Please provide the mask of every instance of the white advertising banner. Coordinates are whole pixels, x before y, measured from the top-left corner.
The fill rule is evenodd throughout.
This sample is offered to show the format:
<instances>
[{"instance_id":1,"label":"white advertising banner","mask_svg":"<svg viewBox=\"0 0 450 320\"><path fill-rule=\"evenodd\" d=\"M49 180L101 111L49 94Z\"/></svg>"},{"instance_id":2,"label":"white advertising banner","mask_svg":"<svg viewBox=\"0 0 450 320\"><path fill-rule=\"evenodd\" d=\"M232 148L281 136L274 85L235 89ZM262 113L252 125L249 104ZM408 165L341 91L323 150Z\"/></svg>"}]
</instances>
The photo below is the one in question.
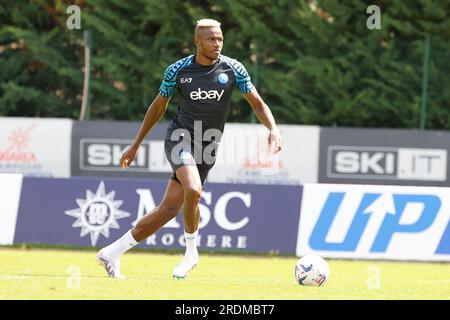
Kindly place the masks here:
<instances>
[{"instance_id":1,"label":"white advertising banner","mask_svg":"<svg viewBox=\"0 0 450 320\"><path fill-rule=\"evenodd\" d=\"M296 251L296 255L316 254L324 257L339 258L435 261L450 261L450 188L434 187L413 187L391 186L322 184L306 184L303 190Z\"/></svg>"},{"instance_id":2,"label":"white advertising banner","mask_svg":"<svg viewBox=\"0 0 450 320\"><path fill-rule=\"evenodd\" d=\"M216 164L209 173L208 182L229 183L285 184L317 183L320 127L316 126L282 125L277 126L283 138L285 148L279 153L274 155L269 152L268 141L268 130L261 124L249 124L227 123L218 150Z\"/></svg>"},{"instance_id":3,"label":"white advertising banner","mask_svg":"<svg viewBox=\"0 0 450 320\"><path fill-rule=\"evenodd\" d=\"M22 185L23 176L20 174L4 174L0 173L0 245L9 245L13 244L20 198Z\"/></svg>"},{"instance_id":4,"label":"white advertising banner","mask_svg":"<svg viewBox=\"0 0 450 320\"><path fill-rule=\"evenodd\" d=\"M6 118L0 118L0 173L20 173L26 176L43 177L70 177L70 158L71 136L72 120L66 119L31 118L8 117Z\"/></svg>"}]
</instances>

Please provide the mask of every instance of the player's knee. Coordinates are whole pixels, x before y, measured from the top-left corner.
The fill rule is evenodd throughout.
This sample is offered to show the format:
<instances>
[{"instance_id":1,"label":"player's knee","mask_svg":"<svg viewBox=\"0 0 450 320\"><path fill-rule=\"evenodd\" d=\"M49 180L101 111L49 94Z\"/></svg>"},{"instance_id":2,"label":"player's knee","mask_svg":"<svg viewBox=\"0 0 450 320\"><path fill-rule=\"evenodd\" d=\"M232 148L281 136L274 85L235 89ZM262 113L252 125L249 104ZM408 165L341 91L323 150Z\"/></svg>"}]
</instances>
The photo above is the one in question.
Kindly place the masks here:
<instances>
[{"instance_id":1,"label":"player's knee","mask_svg":"<svg viewBox=\"0 0 450 320\"><path fill-rule=\"evenodd\" d=\"M200 200L201 193L202 191L202 187L199 185L191 185L189 186L184 188L185 196L186 196L193 200Z\"/></svg>"}]
</instances>

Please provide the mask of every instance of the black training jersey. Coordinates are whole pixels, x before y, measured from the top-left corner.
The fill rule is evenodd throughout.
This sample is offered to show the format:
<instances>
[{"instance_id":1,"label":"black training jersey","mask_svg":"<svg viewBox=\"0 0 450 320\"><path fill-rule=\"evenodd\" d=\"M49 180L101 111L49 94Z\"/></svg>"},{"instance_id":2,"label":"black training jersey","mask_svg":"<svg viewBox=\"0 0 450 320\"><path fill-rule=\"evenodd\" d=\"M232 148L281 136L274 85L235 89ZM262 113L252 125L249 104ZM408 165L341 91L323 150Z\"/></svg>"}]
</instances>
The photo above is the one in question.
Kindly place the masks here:
<instances>
[{"instance_id":1,"label":"black training jersey","mask_svg":"<svg viewBox=\"0 0 450 320\"><path fill-rule=\"evenodd\" d=\"M187 129L193 137L194 131L194 121L202 120L202 134L209 129L217 129L223 132L224 126L227 119L230 107L230 101L233 87L237 86L241 93L245 94L250 92L253 87L249 76L244 66L238 61L222 55L221 54L214 65L208 66L200 65L195 62L195 55L190 55L169 66L165 71L163 80L159 90L160 94L165 97L171 97L177 89L179 96L180 101L176 115L171 124L169 131L179 128Z\"/></svg>"}]
</instances>

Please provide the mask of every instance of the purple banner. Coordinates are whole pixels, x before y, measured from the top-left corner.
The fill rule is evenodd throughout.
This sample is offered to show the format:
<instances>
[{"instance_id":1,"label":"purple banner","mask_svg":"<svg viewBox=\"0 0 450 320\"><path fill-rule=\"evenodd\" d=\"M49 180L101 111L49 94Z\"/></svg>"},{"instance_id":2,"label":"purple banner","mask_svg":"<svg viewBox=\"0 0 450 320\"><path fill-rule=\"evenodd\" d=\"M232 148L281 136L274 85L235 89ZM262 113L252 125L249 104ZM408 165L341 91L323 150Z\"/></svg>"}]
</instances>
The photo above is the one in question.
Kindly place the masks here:
<instances>
[{"instance_id":1,"label":"purple banner","mask_svg":"<svg viewBox=\"0 0 450 320\"><path fill-rule=\"evenodd\" d=\"M16 228L14 243L86 246L104 247L117 239L132 227L137 220L160 203L167 185L166 180L154 180L106 178L85 178L80 177L68 179L29 178L23 180L22 194ZM199 235L199 248L214 251L226 250L252 252L273 252L294 254L296 246L302 188L297 186L257 185L207 183L204 188L200 204L201 217ZM155 234L140 243L138 247L168 248L182 248L184 244L182 216L181 211L176 219L169 222Z\"/></svg>"}]
</instances>

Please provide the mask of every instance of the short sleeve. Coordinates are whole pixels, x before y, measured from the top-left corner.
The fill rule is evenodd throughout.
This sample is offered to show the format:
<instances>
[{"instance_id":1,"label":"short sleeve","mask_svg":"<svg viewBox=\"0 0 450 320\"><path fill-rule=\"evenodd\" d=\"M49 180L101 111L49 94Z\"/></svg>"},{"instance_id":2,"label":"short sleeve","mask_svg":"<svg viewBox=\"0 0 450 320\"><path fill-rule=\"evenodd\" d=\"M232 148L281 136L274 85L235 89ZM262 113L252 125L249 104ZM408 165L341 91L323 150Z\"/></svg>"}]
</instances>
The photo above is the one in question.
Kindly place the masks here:
<instances>
[{"instance_id":1,"label":"short sleeve","mask_svg":"<svg viewBox=\"0 0 450 320\"><path fill-rule=\"evenodd\" d=\"M233 68L235 72L236 82L236 84L239 90L242 94L246 94L250 92L254 87L254 86L251 81L251 79L246 69L240 62L236 61L236 63L234 67Z\"/></svg>"},{"instance_id":2,"label":"short sleeve","mask_svg":"<svg viewBox=\"0 0 450 320\"><path fill-rule=\"evenodd\" d=\"M164 73L163 79L159 89L159 94L160 92L161 96L169 98L170 97L174 94L176 85L176 68L174 68L174 65L170 65L166 70Z\"/></svg>"},{"instance_id":3,"label":"short sleeve","mask_svg":"<svg viewBox=\"0 0 450 320\"><path fill-rule=\"evenodd\" d=\"M234 59L225 56L221 56L221 57L232 69L234 73L236 85L242 94L246 94L250 92L254 87L254 86L251 81L251 79L245 67L238 61Z\"/></svg>"},{"instance_id":4,"label":"short sleeve","mask_svg":"<svg viewBox=\"0 0 450 320\"><path fill-rule=\"evenodd\" d=\"M193 59L193 55L183 58L172 64L166 69L163 78L159 91L162 96L167 97L171 97L174 93L177 85L176 81L178 72L183 68L188 66L192 63Z\"/></svg>"}]
</instances>

